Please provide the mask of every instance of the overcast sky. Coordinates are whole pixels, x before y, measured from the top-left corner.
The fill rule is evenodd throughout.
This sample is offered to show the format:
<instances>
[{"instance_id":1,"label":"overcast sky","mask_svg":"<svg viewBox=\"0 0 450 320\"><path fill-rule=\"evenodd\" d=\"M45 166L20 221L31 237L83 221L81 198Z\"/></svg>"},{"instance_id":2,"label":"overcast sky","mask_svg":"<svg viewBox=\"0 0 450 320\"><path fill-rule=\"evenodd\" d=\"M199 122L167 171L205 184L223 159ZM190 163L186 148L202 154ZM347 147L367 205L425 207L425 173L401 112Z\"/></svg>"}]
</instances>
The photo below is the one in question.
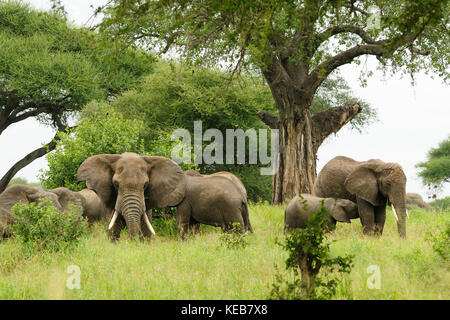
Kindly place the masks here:
<instances>
[{"instance_id":1,"label":"overcast sky","mask_svg":"<svg viewBox=\"0 0 450 320\"><path fill-rule=\"evenodd\" d=\"M426 199L427 191L418 178L415 164L426 159L426 155L430 148L435 147L450 134L450 89L439 78L433 79L429 76L422 74L416 75L416 85L412 86L409 77L390 76L386 77L380 72L375 70L377 60L369 56L365 65L347 65L340 68L341 75L346 79L356 96L365 100L378 110L378 122L367 127L361 135L344 127L336 136L328 138L321 147L318 154L318 172L329 160L338 155L344 155L360 161L377 158L387 162L397 162L402 165L407 177L407 192L416 192ZM0 160L0 172L1 176L16 162L33 150L50 141L55 132L32 119L28 119L11 126L0 135L0 145L3 151ZM89 5L99 6L107 1L79 0L75 1L63 0L69 19L78 25L91 24L92 10ZM36 160L18 173L15 177L24 177L29 181L37 181L38 170L48 167L44 156ZM374 71L374 75L368 79L366 88L361 87L358 79L362 66ZM46 10L50 8L50 0L28 0L34 7ZM438 194L439 198L450 195L450 187L448 183L442 193Z\"/></svg>"}]
</instances>

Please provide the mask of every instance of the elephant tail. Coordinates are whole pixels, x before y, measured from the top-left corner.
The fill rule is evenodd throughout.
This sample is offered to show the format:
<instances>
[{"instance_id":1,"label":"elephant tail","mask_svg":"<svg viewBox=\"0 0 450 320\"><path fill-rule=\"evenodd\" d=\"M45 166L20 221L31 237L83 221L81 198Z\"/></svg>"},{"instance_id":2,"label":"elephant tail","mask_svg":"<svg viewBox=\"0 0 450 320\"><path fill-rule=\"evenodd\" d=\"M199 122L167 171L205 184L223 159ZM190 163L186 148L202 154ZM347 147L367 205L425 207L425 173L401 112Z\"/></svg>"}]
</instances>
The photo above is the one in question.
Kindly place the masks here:
<instances>
[{"instance_id":1,"label":"elephant tail","mask_svg":"<svg viewBox=\"0 0 450 320\"><path fill-rule=\"evenodd\" d=\"M248 230L249 231L252 233L254 233L254 231L250 223L249 216L249 214L248 205L246 201L243 201L241 206L242 208L242 214L246 231Z\"/></svg>"}]
</instances>

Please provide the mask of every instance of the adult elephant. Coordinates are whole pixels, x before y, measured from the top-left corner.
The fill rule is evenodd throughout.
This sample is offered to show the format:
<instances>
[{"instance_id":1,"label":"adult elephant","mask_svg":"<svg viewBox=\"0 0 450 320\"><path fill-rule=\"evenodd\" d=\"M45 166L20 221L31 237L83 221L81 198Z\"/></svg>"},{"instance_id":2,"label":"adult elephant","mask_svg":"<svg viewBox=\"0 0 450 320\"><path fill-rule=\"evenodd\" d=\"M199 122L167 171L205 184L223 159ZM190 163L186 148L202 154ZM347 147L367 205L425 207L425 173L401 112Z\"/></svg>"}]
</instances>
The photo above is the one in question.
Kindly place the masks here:
<instances>
[{"instance_id":1,"label":"adult elephant","mask_svg":"<svg viewBox=\"0 0 450 320\"><path fill-rule=\"evenodd\" d=\"M149 241L154 232L151 222L151 208L160 207L174 206L184 199L184 184L185 176L179 166L170 159L156 156L141 156L134 153L124 153L122 154L102 154L89 157L79 167L77 173L77 181L86 181L87 187L96 192L108 210L114 212L108 228L111 240L116 240L120 237L120 233L123 228L127 227L130 238L132 239L139 235L146 237Z\"/></svg>"},{"instance_id":2,"label":"adult elephant","mask_svg":"<svg viewBox=\"0 0 450 320\"><path fill-rule=\"evenodd\" d=\"M239 222L244 227L242 197L235 185L229 179L222 177L202 177L185 175L179 166L171 159L155 156L140 156L134 153L124 153L120 155L114 154L102 154L87 158L80 166L77 173L77 181L85 181L88 188L94 190L110 210L114 211L109 227L111 240L115 240L119 238L121 230L126 226L131 238L141 234L149 239L154 232L151 223L151 208L177 207L177 223L180 234L183 238L192 219L205 224L219 225L226 229L230 223Z\"/></svg>"},{"instance_id":3,"label":"adult elephant","mask_svg":"<svg viewBox=\"0 0 450 320\"><path fill-rule=\"evenodd\" d=\"M106 206L102 201L95 191L89 189L85 189L76 192L71 190L64 187L60 187L48 191L54 193L58 196L59 201L64 211L70 210L74 206L79 206L82 216L86 217L89 223L105 219L113 213L105 207Z\"/></svg>"},{"instance_id":4,"label":"adult elephant","mask_svg":"<svg viewBox=\"0 0 450 320\"><path fill-rule=\"evenodd\" d=\"M51 192L44 191L42 188L29 186L20 184L16 184L9 187L3 192L0 195L0 238L10 237L10 228L15 220L15 216L11 212L11 208L18 203L27 204L34 203L41 204L45 198L51 200L53 206L57 209L61 211L63 210L57 195Z\"/></svg>"},{"instance_id":5,"label":"adult elephant","mask_svg":"<svg viewBox=\"0 0 450 320\"><path fill-rule=\"evenodd\" d=\"M184 173L189 176L208 177L204 182L208 184L212 183L210 182L221 181L214 178L221 177L229 180L236 188L241 195L242 211L242 218L244 222L244 230L247 231L247 230L253 233L254 231L250 223L246 189L244 185L239 178L230 172L222 171L207 175L203 175L198 172L194 170L188 170ZM191 225L198 227L198 222L191 218Z\"/></svg>"},{"instance_id":6,"label":"adult elephant","mask_svg":"<svg viewBox=\"0 0 450 320\"><path fill-rule=\"evenodd\" d=\"M317 177L313 190L313 195L320 197L332 197L350 200L357 203L364 234L371 235L381 235L384 227L386 214L386 206L387 200L392 206L393 212L397 221L398 232L401 237L406 237L406 221L407 213L405 203L405 199L406 177L400 165L396 163L387 163L377 159L360 162L344 156L338 156L329 161L323 168Z\"/></svg>"}]
</instances>

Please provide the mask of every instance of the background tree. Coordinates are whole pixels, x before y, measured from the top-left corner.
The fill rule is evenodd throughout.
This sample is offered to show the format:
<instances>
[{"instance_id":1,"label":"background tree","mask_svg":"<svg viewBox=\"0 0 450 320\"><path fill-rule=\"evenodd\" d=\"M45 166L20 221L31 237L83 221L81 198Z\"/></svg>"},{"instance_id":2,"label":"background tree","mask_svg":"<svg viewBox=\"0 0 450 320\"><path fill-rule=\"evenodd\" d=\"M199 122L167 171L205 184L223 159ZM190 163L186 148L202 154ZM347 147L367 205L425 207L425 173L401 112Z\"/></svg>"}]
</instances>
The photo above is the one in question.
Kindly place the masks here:
<instances>
[{"instance_id":1,"label":"background tree","mask_svg":"<svg viewBox=\"0 0 450 320\"><path fill-rule=\"evenodd\" d=\"M62 186L76 191L86 187L85 182L77 182L77 172L78 168L85 159L93 155L106 153L119 154L126 152L144 153L144 147L143 142L140 136L143 126L143 122L139 120L124 120L123 116L110 109L103 107L99 107L95 113L83 116L76 127L68 132L59 132L55 150L47 154L46 158L48 162L48 169L42 171L40 177L41 182L46 189L51 189Z\"/></svg>"},{"instance_id":2,"label":"background tree","mask_svg":"<svg viewBox=\"0 0 450 320\"><path fill-rule=\"evenodd\" d=\"M126 50L113 43L106 45L105 40L95 33L86 30L69 27L60 9L56 12L43 12L32 9L27 5L14 1L2 1L0 7L0 134L11 125L31 117L35 118L42 123L53 127L59 132L64 131L68 125L68 119L90 100L111 97L123 90L133 87L140 75L150 72L154 58L136 50ZM18 171L33 161L55 148L58 135L56 134L52 141L30 153L16 163L5 173L0 181L0 192L4 190L10 181ZM113 53L118 49L124 52L118 59Z\"/></svg>"},{"instance_id":3,"label":"background tree","mask_svg":"<svg viewBox=\"0 0 450 320\"><path fill-rule=\"evenodd\" d=\"M422 180L424 185L434 192L443 187L444 183L450 182L450 135L446 140L442 141L437 148L433 148L428 152L427 157L427 161L422 162L417 164L416 167L420 170L418 174Z\"/></svg>"},{"instance_id":4,"label":"background tree","mask_svg":"<svg viewBox=\"0 0 450 320\"><path fill-rule=\"evenodd\" d=\"M103 10L106 16L100 27L133 45L139 44L151 48L158 48L163 53L173 48L183 57L195 63L210 65L224 64L234 75L246 67L259 71L268 84L278 112L277 116L261 112L261 119L270 126L280 128L280 168L273 178L273 203L280 203L300 192L311 192L316 174L316 158L317 150L327 136L339 130L362 110L358 103L325 110L315 115L311 114L311 104L319 86L340 66L358 61L360 57L367 55L376 56L385 69L413 73L423 69L432 71L446 79L448 75L446 68L449 55L449 42L448 23L449 11L448 0L404 0L392 2L383 0L355 1L332 0L312 1L258 1L214 0L194 1L176 0L154 1L116 0L109 2Z\"/></svg>"},{"instance_id":5,"label":"background tree","mask_svg":"<svg viewBox=\"0 0 450 320\"><path fill-rule=\"evenodd\" d=\"M225 72L215 69L195 67L184 64L161 60L156 65L152 74L143 77L141 84L134 89L124 93L108 103L114 110L123 114L125 119L136 119L143 120L145 124L141 133L145 143L146 150L152 150L151 146L162 137L169 136L176 128L184 128L190 131L192 138L194 133L194 121L201 120L204 131L209 128L215 128L221 131L225 137L226 129L240 129L244 130L253 129L258 133L258 129L267 127L258 118L257 113L260 108L274 113L275 109L269 88L261 82L260 78L243 75L235 81L230 82ZM260 172L261 164L248 164L249 155L248 140L246 140L246 164L226 164L226 147L223 148L223 164L199 164L200 173L208 174L219 171L228 171L233 173L241 179L246 187L249 199L253 201L270 201L272 193L271 176L261 176ZM335 102L343 104L350 100L355 100L350 89L342 78L337 77L326 81L327 86L321 88L313 103L312 109L315 113L330 107ZM362 130L364 126L375 118L375 110L368 106L352 122L355 129ZM94 113L106 102L93 102L84 107L84 113Z\"/></svg>"}]
</instances>

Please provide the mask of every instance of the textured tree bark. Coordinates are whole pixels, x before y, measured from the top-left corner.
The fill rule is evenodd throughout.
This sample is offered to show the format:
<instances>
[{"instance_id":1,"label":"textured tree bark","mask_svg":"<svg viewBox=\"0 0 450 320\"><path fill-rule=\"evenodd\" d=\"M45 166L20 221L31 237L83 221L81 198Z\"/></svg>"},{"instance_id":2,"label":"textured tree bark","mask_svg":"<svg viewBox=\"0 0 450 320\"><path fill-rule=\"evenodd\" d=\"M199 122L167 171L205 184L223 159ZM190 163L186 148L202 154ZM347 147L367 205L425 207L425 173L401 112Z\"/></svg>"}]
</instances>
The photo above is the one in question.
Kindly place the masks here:
<instances>
[{"instance_id":1,"label":"textured tree bark","mask_svg":"<svg viewBox=\"0 0 450 320\"><path fill-rule=\"evenodd\" d=\"M280 124L280 142L279 167L277 172L273 177L273 184L272 203L281 205L284 201L292 198L299 193L311 193L316 175L316 150L314 150L310 116L309 115L302 120L290 119L282 120Z\"/></svg>"},{"instance_id":2,"label":"textured tree bark","mask_svg":"<svg viewBox=\"0 0 450 320\"><path fill-rule=\"evenodd\" d=\"M302 107L303 115L297 115L299 114L291 111L287 118L281 119L276 116L264 111L257 112L260 119L273 129L279 129L280 138L279 145L279 169L273 177L272 185L273 189L272 198L272 204L281 204L299 194L300 193L311 193L317 173L316 168L317 153L318 149L323 142L331 133L335 133L358 114L361 110L360 104L355 103L344 106L332 108L315 115L311 116L309 112L309 105Z\"/></svg>"}]
</instances>

